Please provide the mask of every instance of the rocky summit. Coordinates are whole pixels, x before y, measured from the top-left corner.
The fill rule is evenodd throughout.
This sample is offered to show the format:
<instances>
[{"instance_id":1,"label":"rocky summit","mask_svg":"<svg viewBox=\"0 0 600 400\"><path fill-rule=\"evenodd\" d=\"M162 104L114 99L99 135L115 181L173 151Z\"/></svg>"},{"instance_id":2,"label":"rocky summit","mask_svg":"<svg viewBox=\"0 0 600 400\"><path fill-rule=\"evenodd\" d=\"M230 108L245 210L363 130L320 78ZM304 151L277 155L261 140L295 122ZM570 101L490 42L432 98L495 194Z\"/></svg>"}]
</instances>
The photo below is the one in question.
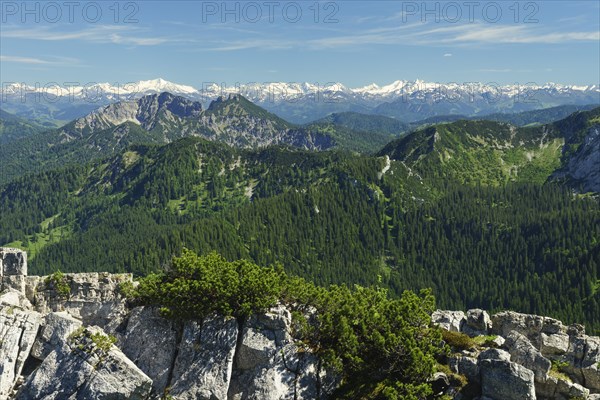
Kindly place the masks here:
<instances>
[{"instance_id":1,"label":"rocky summit","mask_svg":"<svg viewBox=\"0 0 600 400\"><path fill-rule=\"evenodd\" d=\"M2 281L0 300L0 399L160 399L324 399L335 387L335 376L326 372L317 358L297 347L291 335L291 313L283 306L276 307L263 314L250 316L243 324L235 319L215 315L202 321L177 322L163 318L158 310L150 307L128 307L120 288L133 279L130 274L85 273L77 274L56 274L44 277L27 276L26 254L16 249L1 249Z\"/></svg>"},{"instance_id":2,"label":"rocky summit","mask_svg":"<svg viewBox=\"0 0 600 400\"><path fill-rule=\"evenodd\" d=\"M181 322L164 318L158 309L150 307L136 307L128 303L124 294L126 286L134 284L131 274L88 273L68 274L56 273L45 277L27 276L27 255L20 250L5 248L0 250L0 399L236 399L332 399L338 383L335 375L313 354L294 341L291 312L283 305L273 307L264 313L252 315L243 321L215 314L201 321ZM586 335L582 325L565 326L557 319L508 311L490 315L484 310L474 309L466 312L437 310L432 316L432 322L444 330L444 339L451 349L430 381L436 395L457 399L503 400L544 399L600 399L600 338Z\"/></svg>"}]
</instances>

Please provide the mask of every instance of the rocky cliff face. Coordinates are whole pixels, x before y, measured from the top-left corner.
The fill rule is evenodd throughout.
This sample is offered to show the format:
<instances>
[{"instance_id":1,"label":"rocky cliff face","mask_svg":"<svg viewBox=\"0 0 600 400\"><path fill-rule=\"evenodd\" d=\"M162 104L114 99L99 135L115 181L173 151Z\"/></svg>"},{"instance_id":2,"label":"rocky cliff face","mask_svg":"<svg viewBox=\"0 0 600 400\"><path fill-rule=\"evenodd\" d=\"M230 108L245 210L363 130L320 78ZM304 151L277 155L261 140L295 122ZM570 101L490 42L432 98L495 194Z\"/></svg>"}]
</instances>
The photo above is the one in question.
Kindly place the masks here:
<instances>
[{"instance_id":1,"label":"rocky cliff face","mask_svg":"<svg viewBox=\"0 0 600 400\"><path fill-rule=\"evenodd\" d=\"M485 339L480 346L470 346L454 353L449 357L448 362L452 372L466 377L472 386L470 391L484 399L496 400L545 399L600 399L600 338L586 335L583 325L566 326L556 319L507 311L490 316L484 310L469 310L466 314L461 311L436 311L432 316L432 321L447 331L462 333L471 337ZM448 386L445 390L452 395L458 390Z\"/></svg>"},{"instance_id":2,"label":"rocky cliff face","mask_svg":"<svg viewBox=\"0 0 600 400\"><path fill-rule=\"evenodd\" d=\"M291 313L282 305L242 321L215 315L201 321L178 322L163 318L158 310L150 307L129 307L121 292L122 284L132 282L132 275L95 273L55 275L48 277L27 276L26 253L13 249L0 249L0 399L160 399L265 399L326 399L332 394L338 382L335 375L325 369L318 358L293 339ZM600 338L586 335L581 325L566 326L552 318L508 312L502 312L491 316L483 310L470 310L465 313L461 311L435 311L431 321L449 332L472 338L474 345L456 349L446 359L450 371L432 376L433 391L455 399L503 400L546 399L600 399ZM453 383L455 376L464 380L462 387Z\"/></svg>"},{"instance_id":3,"label":"rocky cliff face","mask_svg":"<svg viewBox=\"0 0 600 400\"><path fill-rule=\"evenodd\" d=\"M69 142L79 139L93 146L101 146L115 145L115 141L125 136L132 137L136 134L144 136L146 142L167 143L182 137L197 136L243 148L258 148L273 145L284 145L313 150L323 150L333 148L336 144L332 137L318 132L295 127L280 118L253 104L238 94L215 100L207 110L203 110L200 102L195 102L166 92L142 97L138 100L126 101L108 105L93 112L66 125L58 131L62 142ZM111 138L107 144L101 144L103 137Z\"/></svg>"},{"instance_id":4,"label":"rocky cliff face","mask_svg":"<svg viewBox=\"0 0 600 400\"><path fill-rule=\"evenodd\" d=\"M574 153L568 160L567 164L553 175L552 179L565 180L569 181L577 187L580 187L582 192L600 192L600 124L596 124L589 128L582 142Z\"/></svg>"},{"instance_id":5,"label":"rocky cliff face","mask_svg":"<svg viewBox=\"0 0 600 400\"><path fill-rule=\"evenodd\" d=\"M0 290L0 399L99 399L156 399L168 396L175 399L325 399L335 386L335 377L324 370L318 358L297 346L291 335L291 314L285 307L279 306L243 321L215 315L203 321L177 322L163 318L157 309L146 307L129 308L119 289L124 282L132 282L132 275L91 273L44 277L26 276L26 254L18 250L3 248L0 252L2 286Z\"/></svg>"}]
</instances>

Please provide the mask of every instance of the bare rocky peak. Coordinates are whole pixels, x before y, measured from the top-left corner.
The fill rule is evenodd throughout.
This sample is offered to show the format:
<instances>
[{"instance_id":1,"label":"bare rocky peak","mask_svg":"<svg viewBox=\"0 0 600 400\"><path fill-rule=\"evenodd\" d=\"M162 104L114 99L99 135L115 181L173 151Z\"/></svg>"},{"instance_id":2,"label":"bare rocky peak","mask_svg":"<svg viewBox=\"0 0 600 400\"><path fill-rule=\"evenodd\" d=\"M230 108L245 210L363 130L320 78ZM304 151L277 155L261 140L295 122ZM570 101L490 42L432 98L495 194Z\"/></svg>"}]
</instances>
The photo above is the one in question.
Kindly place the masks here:
<instances>
[{"instance_id":1,"label":"bare rocky peak","mask_svg":"<svg viewBox=\"0 0 600 400\"><path fill-rule=\"evenodd\" d=\"M162 114L167 114L167 118L171 115L178 118L190 118L199 116L202 111L202 107L201 103L192 101L180 96L176 96L166 92L165 93L148 95L136 100L119 102L108 105L97 110L67 126L65 130L74 129L82 133L88 131L92 132L111 128L127 122L131 122L141 126L145 129L149 130L155 127Z\"/></svg>"}]
</instances>

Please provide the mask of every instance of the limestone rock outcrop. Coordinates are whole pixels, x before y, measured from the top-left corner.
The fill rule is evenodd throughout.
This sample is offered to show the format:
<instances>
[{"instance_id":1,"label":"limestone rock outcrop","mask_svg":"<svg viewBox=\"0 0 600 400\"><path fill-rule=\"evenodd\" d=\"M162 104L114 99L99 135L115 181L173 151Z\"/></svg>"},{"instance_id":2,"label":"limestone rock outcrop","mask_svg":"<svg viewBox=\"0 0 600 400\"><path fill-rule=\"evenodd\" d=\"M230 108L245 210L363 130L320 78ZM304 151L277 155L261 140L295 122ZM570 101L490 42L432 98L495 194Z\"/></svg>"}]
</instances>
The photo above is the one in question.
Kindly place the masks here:
<instances>
[{"instance_id":1,"label":"limestone rock outcrop","mask_svg":"<svg viewBox=\"0 0 600 400\"><path fill-rule=\"evenodd\" d=\"M432 322L437 325L446 330L456 332L461 332L467 321L465 314L461 311L437 310L432 314Z\"/></svg>"},{"instance_id":2,"label":"limestone rock outcrop","mask_svg":"<svg viewBox=\"0 0 600 400\"><path fill-rule=\"evenodd\" d=\"M100 343L98 338L107 337L101 329L96 327L88 327L69 337L67 341L58 347L44 359L42 363L28 378L23 384L16 395L16 399L25 400L33 400L45 398L73 398L90 400L103 398L141 400L149 398L153 381L148 377L116 347L112 345L106 346Z\"/></svg>"},{"instance_id":3,"label":"limestone rock outcrop","mask_svg":"<svg viewBox=\"0 0 600 400\"><path fill-rule=\"evenodd\" d=\"M481 399L504 400L516 400L527 399L550 400L593 399L600 396L600 338L585 335L584 327L576 324L566 327L562 322L552 318L509 311L501 312L488 317L484 311L477 309L463 312L438 310L432 316L432 322L444 329L464 334L474 338L486 334L493 334L479 341L478 350L464 350L449 357L449 366L453 372L462 376L478 388Z\"/></svg>"},{"instance_id":4,"label":"limestone rock outcrop","mask_svg":"<svg viewBox=\"0 0 600 400\"><path fill-rule=\"evenodd\" d=\"M167 319L155 307L133 307L122 294L122 285L132 285L131 274L86 273L82 274L56 274L49 277L27 276L27 259L25 253L12 249L0 249L0 399L116 399L285 400L327 399L339 385L339 377L326 369L320 359L308 348L294 339L292 317L289 309L282 304L244 319L211 315L203 320L183 321ZM582 325L566 326L556 319L507 311L490 316L485 310L475 309L466 311L436 311L432 316L432 322L453 333L451 337L471 337L472 343L448 356L449 370L431 377L428 383L435 384L435 390L456 399L521 400L547 400L600 399L600 338L586 335ZM468 383L463 387L457 386L454 374L463 376L457 381Z\"/></svg>"},{"instance_id":5,"label":"limestone rock outcrop","mask_svg":"<svg viewBox=\"0 0 600 400\"><path fill-rule=\"evenodd\" d=\"M154 307L130 307L121 292L121 284L132 283L131 274L82 273L53 275L48 277L26 276L26 255L18 250L2 248L2 287L0 293L0 400L16 399L157 399L167 397L175 399L298 399L325 399L338 385L335 375L326 373L318 358L305 348L300 348L292 337L292 319L289 309L280 305L263 314L252 315L246 321L214 315L201 321L178 321L167 319Z\"/></svg>"},{"instance_id":6,"label":"limestone rock outcrop","mask_svg":"<svg viewBox=\"0 0 600 400\"><path fill-rule=\"evenodd\" d=\"M35 340L41 320L41 315L36 312L30 312L19 309L12 306L0 306L0 398L7 398L12 391L15 382L19 376L28 357Z\"/></svg>"},{"instance_id":7,"label":"limestone rock outcrop","mask_svg":"<svg viewBox=\"0 0 600 400\"><path fill-rule=\"evenodd\" d=\"M232 377L234 360L237 345L239 329L236 319L217 316L212 316L201 323L195 322L187 322L184 327L183 334L179 347L179 351L173 369L173 384L169 394L178 399L227 399Z\"/></svg>"}]
</instances>

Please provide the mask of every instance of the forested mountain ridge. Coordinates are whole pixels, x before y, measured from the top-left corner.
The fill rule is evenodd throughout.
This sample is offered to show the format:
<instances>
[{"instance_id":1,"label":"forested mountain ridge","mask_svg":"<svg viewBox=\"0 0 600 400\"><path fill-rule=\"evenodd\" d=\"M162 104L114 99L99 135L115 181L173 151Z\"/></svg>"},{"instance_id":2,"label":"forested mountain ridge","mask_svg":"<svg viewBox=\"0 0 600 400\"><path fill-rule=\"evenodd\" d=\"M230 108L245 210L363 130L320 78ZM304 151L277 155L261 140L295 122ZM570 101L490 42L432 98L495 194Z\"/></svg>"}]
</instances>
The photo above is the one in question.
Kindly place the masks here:
<instances>
[{"instance_id":1,"label":"forested mountain ridge","mask_svg":"<svg viewBox=\"0 0 600 400\"><path fill-rule=\"evenodd\" d=\"M3 145L11 141L20 139L43 131L45 128L41 126L0 109L0 144Z\"/></svg>"},{"instance_id":2,"label":"forested mountain ridge","mask_svg":"<svg viewBox=\"0 0 600 400\"><path fill-rule=\"evenodd\" d=\"M260 150L240 149L198 138L186 138L164 145L133 145L108 159L24 177L0 188L0 244L26 248L32 257L32 270L38 273L90 270L119 272L130 271L140 276L158 269L185 246L201 253L216 250L229 259L248 258L264 265L280 262L288 271L321 284L354 282L366 285L380 281L398 295L406 288L432 287L441 307L463 309L475 306L495 310L506 308L555 316L568 321L584 322L592 328L600 326L599 272L600 208L593 196L574 196L570 187L545 183L551 168L525 176L521 169L515 180L499 175L498 158L483 159L484 151L505 156L510 142L536 154L542 143L551 143L564 136L576 144L582 130L594 125L594 113L581 113L551 126L521 130L504 124L462 121L416 132L395 143L401 158L387 147L378 158L336 151L314 152L271 146ZM452 157L461 159L462 170L443 159L443 143ZM481 181L467 180L469 168L482 170ZM561 148L552 159L561 162Z\"/></svg>"},{"instance_id":3,"label":"forested mountain ridge","mask_svg":"<svg viewBox=\"0 0 600 400\"><path fill-rule=\"evenodd\" d=\"M537 127L517 127L504 123L480 120L472 121L462 120L451 123L437 125L422 129L386 145L379 155L387 155L406 164L431 178L444 178L451 176L461 182L471 184L503 185L507 182L535 182L542 183L551 178L561 178L574 184L584 191L597 191L597 172L600 166L598 146L595 139L600 125L600 107L589 111L577 112L562 120Z\"/></svg>"},{"instance_id":4,"label":"forested mountain ridge","mask_svg":"<svg viewBox=\"0 0 600 400\"><path fill-rule=\"evenodd\" d=\"M207 109L203 109L201 103L166 93L145 96L137 100L115 103L103 107L58 129L31 135L15 143L10 143L0 148L0 158L4 161L0 184L29 172L53 169L70 163L81 164L116 154L134 144L165 144L185 137L196 136L242 148L259 148L274 145L281 145L312 150L321 150L337 148L361 152L374 152L394 137L382 134L379 141L371 140L372 133L334 126L296 126L257 106L240 95L233 95L213 101Z\"/></svg>"}]
</instances>

